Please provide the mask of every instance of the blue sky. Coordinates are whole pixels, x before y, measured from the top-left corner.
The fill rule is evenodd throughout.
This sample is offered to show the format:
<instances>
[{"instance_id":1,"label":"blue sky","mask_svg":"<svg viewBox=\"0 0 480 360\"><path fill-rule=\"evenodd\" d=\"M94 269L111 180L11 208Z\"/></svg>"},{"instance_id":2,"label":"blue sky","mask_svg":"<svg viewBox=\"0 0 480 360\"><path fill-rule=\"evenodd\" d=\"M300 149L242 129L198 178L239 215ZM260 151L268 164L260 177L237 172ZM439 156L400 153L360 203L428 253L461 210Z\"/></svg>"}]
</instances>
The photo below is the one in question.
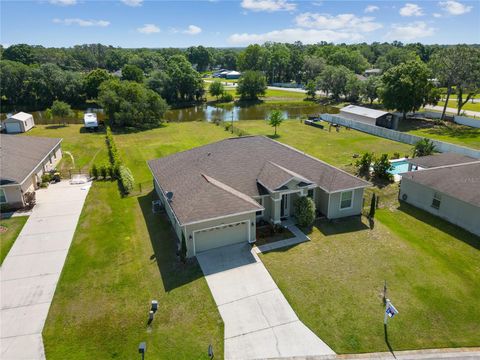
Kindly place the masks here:
<instances>
[{"instance_id":1,"label":"blue sky","mask_svg":"<svg viewBox=\"0 0 480 360\"><path fill-rule=\"evenodd\" d=\"M107 1L85 0L59 0L7 1L1 0L1 26L0 42L5 46L17 43L24 43L48 46L69 46L86 43L97 43L126 47L184 47L195 45L226 47L243 46L267 41L315 43L321 41L340 43L349 43L398 40L405 43L412 42L451 44L462 43L480 43L480 1L452 0L424 1L336 1L252 0L224 1L220 0L188 1L113 0Z\"/></svg>"}]
</instances>

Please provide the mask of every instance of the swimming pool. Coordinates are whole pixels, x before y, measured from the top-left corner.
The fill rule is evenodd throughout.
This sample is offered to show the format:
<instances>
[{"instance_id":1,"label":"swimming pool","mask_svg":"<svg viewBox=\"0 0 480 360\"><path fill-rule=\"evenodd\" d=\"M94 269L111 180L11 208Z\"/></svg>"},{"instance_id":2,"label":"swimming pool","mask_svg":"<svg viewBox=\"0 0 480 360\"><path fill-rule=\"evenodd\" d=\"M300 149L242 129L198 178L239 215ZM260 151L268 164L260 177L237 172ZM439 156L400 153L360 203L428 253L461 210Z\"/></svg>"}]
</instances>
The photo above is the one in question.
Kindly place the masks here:
<instances>
[{"instance_id":1,"label":"swimming pool","mask_svg":"<svg viewBox=\"0 0 480 360\"><path fill-rule=\"evenodd\" d=\"M408 169L409 165L408 161L405 159L400 159L398 160L394 160L390 161L393 168L387 172L391 173L390 174L396 175L410 171Z\"/></svg>"}]
</instances>

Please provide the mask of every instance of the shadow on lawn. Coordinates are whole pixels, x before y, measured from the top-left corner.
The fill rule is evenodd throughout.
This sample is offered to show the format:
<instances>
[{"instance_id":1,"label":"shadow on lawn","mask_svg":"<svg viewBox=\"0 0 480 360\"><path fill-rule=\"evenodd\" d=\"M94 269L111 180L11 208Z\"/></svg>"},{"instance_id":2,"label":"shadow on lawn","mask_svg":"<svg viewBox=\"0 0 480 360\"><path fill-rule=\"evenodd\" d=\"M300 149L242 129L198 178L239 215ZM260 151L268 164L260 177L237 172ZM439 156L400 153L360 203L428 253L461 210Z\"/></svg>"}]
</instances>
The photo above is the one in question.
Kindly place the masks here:
<instances>
[{"instance_id":1,"label":"shadow on lawn","mask_svg":"<svg viewBox=\"0 0 480 360\"><path fill-rule=\"evenodd\" d=\"M176 235L173 231L172 227L165 214L154 214L152 211L152 201L158 198L153 190L148 194L137 198L143 214L147 227L154 254L150 255L150 260L156 262L159 269L164 287L167 292L196 280L204 276L196 259L191 259L185 264L181 263L176 255L177 245Z\"/></svg>"},{"instance_id":2,"label":"shadow on lawn","mask_svg":"<svg viewBox=\"0 0 480 360\"><path fill-rule=\"evenodd\" d=\"M480 237L477 236L459 227L444 220L425 211L403 202L400 202L399 210L433 227L438 229L459 240L473 247L478 250L480 250Z\"/></svg>"},{"instance_id":3,"label":"shadow on lawn","mask_svg":"<svg viewBox=\"0 0 480 360\"><path fill-rule=\"evenodd\" d=\"M350 217L345 219L341 219L332 221L324 220L317 220L314 225L323 235L327 236L359 231L368 230L369 228L363 221L362 216L356 216L354 217Z\"/></svg>"}]
</instances>

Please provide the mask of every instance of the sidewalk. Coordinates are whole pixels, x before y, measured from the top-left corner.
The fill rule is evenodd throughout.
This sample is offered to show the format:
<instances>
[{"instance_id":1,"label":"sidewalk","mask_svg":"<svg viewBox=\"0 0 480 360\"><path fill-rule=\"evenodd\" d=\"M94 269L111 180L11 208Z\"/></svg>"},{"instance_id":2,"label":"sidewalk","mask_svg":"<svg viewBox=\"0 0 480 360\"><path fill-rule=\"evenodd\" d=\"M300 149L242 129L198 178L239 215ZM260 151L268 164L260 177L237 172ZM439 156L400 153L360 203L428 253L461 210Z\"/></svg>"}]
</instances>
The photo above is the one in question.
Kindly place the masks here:
<instances>
[{"instance_id":1,"label":"sidewalk","mask_svg":"<svg viewBox=\"0 0 480 360\"><path fill-rule=\"evenodd\" d=\"M303 242L310 241L310 238L303 233L292 221L293 220L289 219L282 222L282 225L287 227L295 236L295 237L274 242L258 246L256 246L252 249L256 254L266 252L284 247L292 246Z\"/></svg>"}]
</instances>

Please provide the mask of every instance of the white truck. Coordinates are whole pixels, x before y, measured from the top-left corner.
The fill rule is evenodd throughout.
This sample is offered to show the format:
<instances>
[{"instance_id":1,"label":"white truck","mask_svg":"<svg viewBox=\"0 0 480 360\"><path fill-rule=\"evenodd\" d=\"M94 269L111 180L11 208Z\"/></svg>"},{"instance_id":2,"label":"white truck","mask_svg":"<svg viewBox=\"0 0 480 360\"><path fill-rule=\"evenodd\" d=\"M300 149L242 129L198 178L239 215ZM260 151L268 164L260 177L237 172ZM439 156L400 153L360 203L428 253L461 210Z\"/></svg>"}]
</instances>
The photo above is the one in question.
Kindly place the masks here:
<instances>
[{"instance_id":1,"label":"white truck","mask_svg":"<svg viewBox=\"0 0 480 360\"><path fill-rule=\"evenodd\" d=\"M84 114L84 125L87 130L91 130L96 131L98 130L98 126L97 115L94 113L88 112Z\"/></svg>"}]
</instances>

